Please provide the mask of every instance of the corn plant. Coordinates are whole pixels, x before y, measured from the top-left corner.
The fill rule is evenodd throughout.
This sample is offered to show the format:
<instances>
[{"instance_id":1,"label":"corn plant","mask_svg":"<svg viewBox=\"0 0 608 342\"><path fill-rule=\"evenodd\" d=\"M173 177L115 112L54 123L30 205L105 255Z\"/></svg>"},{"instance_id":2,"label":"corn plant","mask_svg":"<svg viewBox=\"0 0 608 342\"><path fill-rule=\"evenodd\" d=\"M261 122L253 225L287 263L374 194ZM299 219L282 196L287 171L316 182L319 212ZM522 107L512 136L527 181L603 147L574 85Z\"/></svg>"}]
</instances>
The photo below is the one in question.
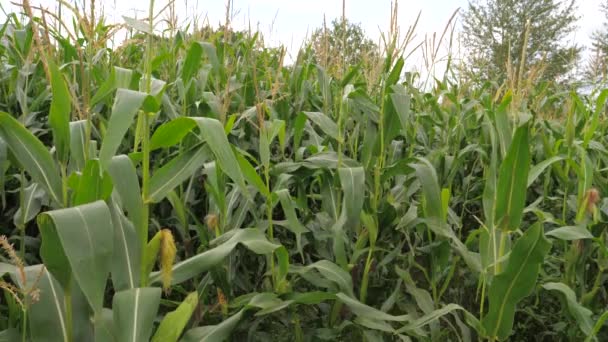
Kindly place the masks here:
<instances>
[{"instance_id":1,"label":"corn plant","mask_svg":"<svg viewBox=\"0 0 608 342\"><path fill-rule=\"evenodd\" d=\"M392 34L377 73L358 65L346 66L339 79L331 76L305 46L291 64L286 63L286 49L265 47L260 33L232 31L229 24L218 30L177 28L161 32L158 22L163 9L151 0L146 20L123 17L128 38L121 46L106 48L119 26L108 25L90 1L91 9L80 9L61 2L75 18L73 28L58 14L23 5L24 15L11 14L0 30L0 176L1 281L0 335L7 340L58 341L179 341L458 340L606 340L608 272L607 188L606 90L598 89L587 97L570 91L548 95L539 87L529 101L513 88L496 93L492 84L465 85L447 76L429 89L416 73L407 72L407 55Z\"/></svg>"}]
</instances>

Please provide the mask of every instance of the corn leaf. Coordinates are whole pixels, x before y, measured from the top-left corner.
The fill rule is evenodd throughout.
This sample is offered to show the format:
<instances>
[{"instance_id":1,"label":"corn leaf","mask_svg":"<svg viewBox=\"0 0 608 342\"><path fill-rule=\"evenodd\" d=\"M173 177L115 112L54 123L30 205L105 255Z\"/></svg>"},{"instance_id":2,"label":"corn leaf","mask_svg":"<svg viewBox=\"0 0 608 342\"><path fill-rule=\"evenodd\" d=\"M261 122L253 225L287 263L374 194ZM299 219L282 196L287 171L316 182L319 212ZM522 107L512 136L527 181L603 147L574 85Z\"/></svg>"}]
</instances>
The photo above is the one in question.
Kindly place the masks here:
<instances>
[{"instance_id":1,"label":"corn leaf","mask_svg":"<svg viewBox=\"0 0 608 342\"><path fill-rule=\"evenodd\" d=\"M247 197L248 193L245 185L244 178L233 150L230 148L230 144L224 132L222 125L218 120L209 118L194 118L201 132L202 139L206 142L215 156L217 161L223 170L243 191Z\"/></svg>"},{"instance_id":2,"label":"corn leaf","mask_svg":"<svg viewBox=\"0 0 608 342\"><path fill-rule=\"evenodd\" d=\"M528 124L525 124L517 129L512 142L505 158L501 164L498 178L496 198L495 221L500 229L510 231L518 229L521 223L526 200L526 192L530 162L528 138Z\"/></svg>"},{"instance_id":3,"label":"corn leaf","mask_svg":"<svg viewBox=\"0 0 608 342\"><path fill-rule=\"evenodd\" d=\"M51 80L51 86L53 97L51 102L48 120L53 134L53 143L56 149L59 160L66 164L69 157L70 145L70 133L71 105L72 99L64 78L59 68L51 58L48 63Z\"/></svg>"},{"instance_id":4,"label":"corn leaf","mask_svg":"<svg viewBox=\"0 0 608 342\"><path fill-rule=\"evenodd\" d=\"M118 292L114 296L112 303L114 325L115 327L116 340L128 342L149 341L151 336L155 318L160 304L161 288L135 288Z\"/></svg>"},{"instance_id":5,"label":"corn leaf","mask_svg":"<svg viewBox=\"0 0 608 342\"><path fill-rule=\"evenodd\" d=\"M4 140L15 157L36 182L42 185L57 206L63 205L62 183L57 166L49 152L43 144L19 122L7 113L0 112L0 137Z\"/></svg>"},{"instance_id":6,"label":"corn leaf","mask_svg":"<svg viewBox=\"0 0 608 342\"><path fill-rule=\"evenodd\" d=\"M183 117L179 117L163 124L156 129L150 140L150 150L153 151L160 148L167 148L175 145L182 141L185 136L192 131L196 124L191 118Z\"/></svg>"},{"instance_id":7,"label":"corn leaf","mask_svg":"<svg viewBox=\"0 0 608 342\"><path fill-rule=\"evenodd\" d=\"M254 228L248 229L235 229L221 236L214 241L219 245L204 252L174 265L172 275L172 284L178 284L188 280L195 276L199 275L220 263L225 257L229 255L238 244L242 244L252 251L257 254L269 254L280 246L272 243L268 241L262 232ZM150 279L150 283L155 283L160 282L160 272L152 272Z\"/></svg>"},{"instance_id":8,"label":"corn leaf","mask_svg":"<svg viewBox=\"0 0 608 342\"><path fill-rule=\"evenodd\" d=\"M69 123L70 133L70 160L71 166L77 170L83 169L85 165L85 159L88 154L85 150L86 146L85 142L86 140L86 130L87 120L80 120L78 121L74 121Z\"/></svg>"},{"instance_id":9,"label":"corn leaf","mask_svg":"<svg viewBox=\"0 0 608 342\"><path fill-rule=\"evenodd\" d=\"M567 241L589 239L593 239L594 237L585 225L578 225L576 226L566 226L554 229L546 233L547 236L553 237L562 240Z\"/></svg>"},{"instance_id":10,"label":"corn leaf","mask_svg":"<svg viewBox=\"0 0 608 342\"><path fill-rule=\"evenodd\" d=\"M540 223L536 223L527 230L516 242L511 252L506 269L494 278L489 290L489 311L482 321L488 337L493 338L506 339L511 333L517 303L530 294L534 289L541 264L551 245L545 237Z\"/></svg>"},{"instance_id":11,"label":"corn leaf","mask_svg":"<svg viewBox=\"0 0 608 342\"><path fill-rule=\"evenodd\" d=\"M173 311L165 315L152 339L152 342L177 342L179 337L192 315L198 304L198 292L194 292L189 294L179 306Z\"/></svg>"},{"instance_id":12,"label":"corn leaf","mask_svg":"<svg viewBox=\"0 0 608 342\"><path fill-rule=\"evenodd\" d=\"M224 341L228 339L234 329L242 318L246 310L247 309L243 309L230 317L224 320L219 325L205 326L191 329L186 333L181 341L184 342L209 342Z\"/></svg>"},{"instance_id":13,"label":"corn leaf","mask_svg":"<svg viewBox=\"0 0 608 342\"><path fill-rule=\"evenodd\" d=\"M69 284L70 274L71 272L94 312L99 312L102 308L107 278L110 271L110 265L113 249L112 223L109 209L103 200L75 207L47 212L38 217L38 224L42 234L42 258L49 271L56 277L65 289Z\"/></svg>"},{"instance_id":14,"label":"corn leaf","mask_svg":"<svg viewBox=\"0 0 608 342\"><path fill-rule=\"evenodd\" d=\"M139 184L139 180L134 166L130 158L125 155L120 155L112 158L107 166L107 170L111 177L114 184L114 190L119 194L122 205L126 210L127 216L136 227L141 227L143 224L143 202L141 196L141 190Z\"/></svg>"},{"instance_id":15,"label":"corn leaf","mask_svg":"<svg viewBox=\"0 0 608 342\"><path fill-rule=\"evenodd\" d=\"M115 201L111 201L109 205L112 218L112 223L114 227L113 244L114 244L111 269L111 277L113 286L116 291L120 291L134 288L138 286L140 281L140 272L141 258L139 240L138 241L136 230L132 222L125 217L121 209Z\"/></svg>"},{"instance_id":16,"label":"corn leaf","mask_svg":"<svg viewBox=\"0 0 608 342\"><path fill-rule=\"evenodd\" d=\"M125 89L121 88L117 90L106 134L104 137L99 154L99 158L102 164L105 168L112 158L116 153L122 142L125 135L132 124L136 115L146 99L148 95L142 92Z\"/></svg>"},{"instance_id":17,"label":"corn leaf","mask_svg":"<svg viewBox=\"0 0 608 342\"><path fill-rule=\"evenodd\" d=\"M576 295L573 290L564 283L552 282L541 285L544 289L560 293L565 299L567 310L577 323L580 329L588 336L590 335L593 329L593 325L592 318L593 312L582 305L577 300Z\"/></svg>"}]
</instances>

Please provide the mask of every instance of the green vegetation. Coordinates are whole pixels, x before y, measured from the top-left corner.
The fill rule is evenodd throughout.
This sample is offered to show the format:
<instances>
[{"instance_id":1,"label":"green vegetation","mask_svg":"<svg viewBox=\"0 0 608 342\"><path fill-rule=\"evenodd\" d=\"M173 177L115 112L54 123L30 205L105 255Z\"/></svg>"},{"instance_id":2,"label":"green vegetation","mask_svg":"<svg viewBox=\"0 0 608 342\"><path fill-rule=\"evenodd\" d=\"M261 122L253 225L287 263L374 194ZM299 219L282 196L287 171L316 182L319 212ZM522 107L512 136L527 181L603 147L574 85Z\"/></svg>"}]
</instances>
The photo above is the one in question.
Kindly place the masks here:
<instances>
[{"instance_id":1,"label":"green vegetation","mask_svg":"<svg viewBox=\"0 0 608 342\"><path fill-rule=\"evenodd\" d=\"M79 12L65 3L63 9L76 17L68 27L50 12L35 12L24 2L25 19L12 13L0 30L0 242L0 289L0 339L11 341L491 341L608 341L608 199L608 123L605 111L608 90L594 89L588 96L565 90L555 82L521 82L525 71L535 68L520 62L502 83L456 81L451 67L428 88L420 86L420 75L405 71L414 29L399 37L395 14L376 54L376 65L358 59L326 62L313 47L303 49L292 64L287 65L284 48L266 49L258 33L232 31L228 23L220 29L184 30L171 26L161 34L155 27L159 11L151 1L147 21L124 18L131 38L115 49L105 47L120 27L107 24L93 8ZM347 22L334 22L334 38L340 35Z\"/></svg>"},{"instance_id":2,"label":"green vegetation","mask_svg":"<svg viewBox=\"0 0 608 342\"><path fill-rule=\"evenodd\" d=\"M576 29L577 20L575 0L491 0L485 1L473 0L464 14L463 21L463 43L470 48L467 60L468 71L477 77L504 82L511 66L525 66L525 70L543 69L541 78L545 80L554 80L562 78L570 73L580 55L581 47L574 44L565 44L564 40Z\"/></svg>"}]
</instances>

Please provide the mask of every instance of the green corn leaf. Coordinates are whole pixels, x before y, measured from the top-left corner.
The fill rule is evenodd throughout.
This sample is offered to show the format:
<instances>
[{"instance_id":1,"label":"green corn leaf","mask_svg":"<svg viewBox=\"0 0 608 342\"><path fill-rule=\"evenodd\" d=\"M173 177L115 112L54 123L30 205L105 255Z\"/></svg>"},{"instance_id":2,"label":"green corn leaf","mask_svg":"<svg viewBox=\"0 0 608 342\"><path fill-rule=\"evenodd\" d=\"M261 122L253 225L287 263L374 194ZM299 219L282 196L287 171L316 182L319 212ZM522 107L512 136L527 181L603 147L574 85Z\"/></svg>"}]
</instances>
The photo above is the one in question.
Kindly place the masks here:
<instances>
[{"instance_id":1,"label":"green corn leaf","mask_svg":"<svg viewBox=\"0 0 608 342\"><path fill-rule=\"evenodd\" d=\"M399 84L394 84L391 88L393 92L390 95L391 102L401 125L401 131L404 136L407 131L407 127L410 122L411 118L410 103L410 97L405 87Z\"/></svg>"},{"instance_id":2,"label":"green corn leaf","mask_svg":"<svg viewBox=\"0 0 608 342\"><path fill-rule=\"evenodd\" d=\"M575 320L581 330L588 336L590 335L593 329L593 325L592 318L593 312L582 305L578 302L574 291L569 287L566 284L554 282L542 284L543 288L550 291L554 291L562 294L565 299L568 312Z\"/></svg>"},{"instance_id":3,"label":"green corn leaf","mask_svg":"<svg viewBox=\"0 0 608 342\"><path fill-rule=\"evenodd\" d=\"M177 309L165 315L152 339L152 342L177 342L179 337L190 319L198 304L198 292L194 292L189 294L179 306Z\"/></svg>"},{"instance_id":4,"label":"green corn leaf","mask_svg":"<svg viewBox=\"0 0 608 342\"><path fill-rule=\"evenodd\" d=\"M451 246L462 256L469 267L476 272L481 272L481 262L479 254L469 251L465 245L448 225L446 221L447 214L445 211L442 199L442 192L438 182L436 170L429 161L423 158L418 158L419 163L411 165L421 183L424 203L425 213L427 225L434 233L445 238L449 239Z\"/></svg>"},{"instance_id":5,"label":"green corn leaf","mask_svg":"<svg viewBox=\"0 0 608 342\"><path fill-rule=\"evenodd\" d=\"M554 229L546 233L547 236L550 236L558 239L567 241L589 239L593 239L594 237L585 225L578 225L576 226L567 226Z\"/></svg>"},{"instance_id":6,"label":"green corn leaf","mask_svg":"<svg viewBox=\"0 0 608 342\"><path fill-rule=\"evenodd\" d=\"M374 248L376 244L377 236L378 238L378 225L375 218L370 214L364 211L361 211L360 217L362 224L367 229L369 237L370 247Z\"/></svg>"},{"instance_id":7,"label":"green corn leaf","mask_svg":"<svg viewBox=\"0 0 608 342\"><path fill-rule=\"evenodd\" d=\"M118 150L126 133L131 126L137 113L149 95L145 93L121 88L117 90L116 95L108 125L107 131L100 149L99 158L103 166L107 168L107 165Z\"/></svg>"},{"instance_id":8,"label":"green corn leaf","mask_svg":"<svg viewBox=\"0 0 608 342\"><path fill-rule=\"evenodd\" d=\"M143 263L145 271L145 274L150 274L157 260L161 245L161 240L162 236L160 231L158 231L153 238L149 240L145 248L144 258Z\"/></svg>"},{"instance_id":9,"label":"green corn leaf","mask_svg":"<svg viewBox=\"0 0 608 342\"><path fill-rule=\"evenodd\" d=\"M396 272L404 282L408 293L412 296L418 306L424 314L429 314L434 310L435 306L432 298L430 294L427 290L423 289L417 287L409 272L402 269L397 266L395 269Z\"/></svg>"},{"instance_id":10,"label":"green corn leaf","mask_svg":"<svg viewBox=\"0 0 608 342\"><path fill-rule=\"evenodd\" d=\"M265 128L260 131L259 138L259 149L260 159L261 165L263 165L265 169L271 168L270 167L270 144L271 142L268 136L268 132Z\"/></svg>"},{"instance_id":11,"label":"green corn leaf","mask_svg":"<svg viewBox=\"0 0 608 342\"><path fill-rule=\"evenodd\" d=\"M116 340L128 342L149 341L160 302L161 292L161 288L135 288L118 292L115 294L112 302L113 316L116 335Z\"/></svg>"},{"instance_id":12,"label":"green corn leaf","mask_svg":"<svg viewBox=\"0 0 608 342\"><path fill-rule=\"evenodd\" d=\"M219 244L215 247L195 256L174 265L172 275L172 284L178 284L188 280L195 276L197 276L217 265L236 248L237 244L242 244L252 251L257 254L269 254L280 246L269 242L261 231L254 228L248 229L234 229L212 241ZM152 272L150 279L150 283L160 282L160 272Z\"/></svg>"},{"instance_id":13,"label":"green corn leaf","mask_svg":"<svg viewBox=\"0 0 608 342\"><path fill-rule=\"evenodd\" d=\"M487 129L488 134L490 138L491 149L490 156L490 164L484 169L484 176L485 182L482 200L483 205L484 217L488 225L491 225L492 231L494 226L494 215L496 200L497 167L498 161L498 150L499 148L496 136L496 130L488 118L484 115L484 125Z\"/></svg>"},{"instance_id":14,"label":"green corn leaf","mask_svg":"<svg viewBox=\"0 0 608 342\"><path fill-rule=\"evenodd\" d=\"M136 89L138 80L141 75L137 74L133 70L114 66L111 71L110 75L99 87L91 99L91 106L95 105L112 94L117 88Z\"/></svg>"},{"instance_id":15,"label":"green corn leaf","mask_svg":"<svg viewBox=\"0 0 608 342\"><path fill-rule=\"evenodd\" d=\"M350 274L342 268L328 260L321 260L312 264L298 268L294 268L294 271L302 275L314 270L318 272L323 278L337 285L340 291L345 293L352 298L354 299L352 279Z\"/></svg>"},{"instance_id":16,"label":"green corn leaf","mask_svg":"<svg viewBox=\"0 0 608 342\"><path fill-rule=\"evenodd\" d=\"M111 216L107 205L102 200L75 207L47 212L38 217L38 223L42 236L41 256L46 266L53 275L57 278L64 288L69 285L70 272L71 272L93 310L98 313L102 308L107 278L110 271L110 265L113 249L113 230Z\"/></svg>"},{"instance_id":17,"label":"green corn leaf","mask_svg":"<svg viewBox=\"0 0 608 342\"><path fill-rule=\"evenodd\" d=\"M305 167L313 169L320 168L337 169L339 165L338 164L338 157L336 153L332 151L315 154L308 158L302 163ZM347 157L343 157L341 167L357 167L361 166L358 162L354 160Z\"/></svg>"},{"instance_id":18,"label":"green corn leaf","mask_svg":"<svg viewBox=\"0 0 608 342\"><path fill-rule=\"evenodd\" d=\"M95 332L95 341L101 341L99 342L108 341L115 341L115 333L116 329L114 325L113 316L113 311L109 309L104 308L100 314L95 318L94 326Z\"/></svg>"},{"instance_id":19,"label":"green corn leaf","mask_svg":"<svg viewBox=\"0 0 608 342\"><path fill-rule=\"evenodd\" d=\"M53 134L53 142L56 149L58 158L61 162L66 163L69 157L70 143L70 129L69 124L71 117L71 105L72 99L64 78L59 68L52 59L47 60L51 79L51 86L53 97L51 102L48 120Z\"/></svg>"},{"instance_id":20,"label":"green corn leaf","mask_svg":"<svg viewBox=\"0 0 608 342\"><path fill-rule=\"evenodd\" d=\"M210 118L194 118L201 132L202 137L209 147L215 156L217 161L223 170L242 190L246 197L249 194L246 188L243 175L236 157L225 134L222 125L218 120Z\"/></svg>"},{"instance_id":21,"label":"green corn leaf","mask_svg":"<svg viewBox=\"0 0 608 342\"><path fill-rule=\"evenodd\" d=\"M590 342L594 340L595 340L597 335L604 326L606 321L608 321L608 310L601 315L594 326L592 331L590 335L585 339L585 342Z\"/></svg>"},{"instance_id":22,"label":"green corn leaf","mask_svg":"<svg viewBox=\"0 0 608 342\"><path fill-rule=\"evenodd\" d=\"M471 314L465 309L461 306L456 304L448 304L442 308L433 311L407 324L397 331L398 333L409 332L413 332L422 327L431 323L444 316L457 310L463 311L468 323L472 326L478 331L480 330L480 324L478 320Z\"/></svg>"},{"instance_id":23,"label":"green corn leaf","mask_svg":"<svg viewBox=\"0 0 608 342\"><path fill-rule=\"evenodd\" d=\"M85 165L85 159L89 154L85 151L86 145L86 130L87 120L80 120L78 121L74 121L69 123L70 133L70 154L71 166L77 170L83 169Z\"/></svg>"},{"instance_id":24,"label":"green corn leaf","mask_svg":"<svg viewBox=\"0 0 608 342\"><path fill-rule=\"evenodd\" d=\"M444 212L441 197L441 190L438 181L436 170L429 161L423 158L419 158L420 163L410 165L415 169L416 175L421 182L424 201L425 215L436 220L443 221L446 216Z\"/></svg>"},{"instance_id":25,"label":"green corn leaf","mask_svg":"<svg viewBox=\"0 0 608 342\"><path fill-rule=\"evenodd\" d=\"M391 315L364 304L344 293L337 293L336 297L346 305L347 305L352 312L359 317L363 317L375 320L403 322L412 320L412 315L405 315L397 316Z\"/></svg>"},{"instance_id":26,"label":"green corn leaf","mask_svg":"<svg viewBox=\"0 0 608 342\"><path fill-rule=\"evenodd\" d=\"M200 44L212 65L213 72L217 73L220 69L222 66L220 63L215 46L215 45L209 42L201 42L198 44Z\"/></svg>"},{"instance_id":27,"label":"green corn leaf","mask_svg":"<svg viewBox=\"0 0 608 342\"><path fill-rule=\"evenodd\" d=\"M202 61L203 49L201 45L197 42L193 42L188 50L187 54L182 66L181 75L182 80L187 84L200 67Z\"/></svg>"},{"instance_id":28,"label":"green corn leaf","mask_svg":"<svg viewBox=\"0 0 608 342\"><path fill-rule=\"evenodd\" d=\"M44 195L46 194L42 187L36 183L33 183L24 189L25 196L24 197L23 206L18 208L13 217L13 221L16 227L23 226L34 218L39 213L46 196Z\"/></svg>"},{"instance_id":29,"label":"green corn leaf","mask_svg":"<svg viewBox=\"0 0 608 342\"><path fill-rule=\"evenodd\" d=\"M527 183L527 187L529 187L548 167L557 162L565 159L565 157L561 156L555 156L538 163L540 164L534 165L531 169L530 167Z\"/></svg>"},{"instance_id":30,"label":"green corn leaf","mask_svg":"<svg viewBox=\"0 0 608 342\"><path fill-rule=\"evenodd\" d=\"M394 64L392 69L389 74L388 73L385 83L385 87L389 87L397 83L399 80L401 76L402 70L405 64L405 61L403 57L399 57Z\"/></svg>"},{"instance_id":31,"label":"green corn leaf","mask_svg":"<svg viewBox=\"0 0 608 342\"><path fill-rule=\"evenodd\" d=\"M592 118L587 122L584 130L583 139L583 147L587 148L593 136L597 131L598 126L600 121L601 114L605 107L608 96L608 89L604 89L598 96L596 100L595 109L593 112Z\"/></svg>"},{"instance_id":32,"label":"green corn leaf","mask_svg":"<svg viewBox=\"0 0 608 342\"><path fill-rule=\"evenodd\" d=\"M516 130L514 137L506 156L501 164L498 179L497 185L495 219L500 229L510 231L518 229L521 223L526 200L526 194L528 175L530 164L528 137L528 124L525 124Z\"/></svg>"},{"instance_id":33,"label":"green corn leaf","mask_svg":"<svg viewBox=\"0 0 608 342\"><path fill-rule=\"evenodd\" d=\"M114 184L114 190L119 194L122 205L127 210L127 215L135 227L141 227L143 224L143 204L139 182L135 167L130 158L125 155L120 155L112 158L107 167L108 172L110 175Z\"/></svg>"},{"instance_id":34,"label":"green corn leaf","mask_svg":"<svg viewBox=\"0 0 608 342\"><path fill-rule=\"evenodd\" d=\"M111 278L115 291L119 291L136 288L140 282L140 267L141 261L140 246L135 228L131 222L124 215L121 209L115 201L111 201L109 206L112 217L112 222L114 229L113 244L114 244L111 269Z\"/></svg>"},{"instance_id":35,"label":"green corn leaf","mask_svg":"<svg viewBox=\"0 0 608 342\"><path fill-rule=\"evenodd\" d=\"M180 223L179 227L182 235L187 237L188 220L187 222L188 212L182 200L179 196L176 191L171 191L167 194L167 198L173 208L174 211L177 218Z\"/></svg>"},{"instance_id":36,"label":"green corn leaf","mask_svg":"<svg viewBox=\"0 0 608 342\"><path fill-rule=\"evenodd\" d=\"M358 225L360 216L365 198L365 172L363 167L356 167L352 168L339 168L338 171L343 193L343 207L342 212L346 217L346 226L354 228Z\"/></svg>"},{"instance_id":37,"label":"green corn leaf","mask_svg":"<svg viewBox=\"0 0 608 342\"><path fill-rule=\"evenodd\" d=\"M504 97L499 107L496 111L494 115L494 123L495 125L500 148L500 155L505 158L510 147L512 140L512 130L508 112L507 113L507 108L510 103L512 99L512 95L509 90Z\"/></svg>"},{"instance_id":38,"label":"green corn leaf","mask_svg":"<svg viewBox=\"0 0 608 342\"><path fill-rule=\"evenodd\" d=\"M149 197L145 200L146 202L157 203L166 197L169 192L189 178L199 170L200 170L204 163L209 160L209 155L205 147L199 147L180 154L157 170L154 173L149 182L150 190Z\"/></svg>"},{"instance_id":39,"label":"green corn leaf","mask_svg":"<svg viewBox=\"0 0 608 342\"><path fill-rule=\"evenodd\" d=\"M270 194L265 184L262 179L256 171L255 169L249 162L244 155L237 151L234 151L241 170L245 179L247 180L249 184L253 185L258 191L266 197L268 197Z\"/></svg>"},{"instance_id":40,"label":"green corn leaf","mask_svg":"<svg viewBox=\"0 0 608 342\"><path fill-rule=\"evenodd\" d=\"M113 185L110 177L108 173L101 170L101 166L98 160L94 159L88 159L86 163L79 180L78 186L75 190L73 205L77 206L83 204L90 203L99 200L107 200L112 192Z\"/></svg>"},{"instance_id":41,"label":"green corn leaf","mask_svg":"<svg viewBox=\"0 0 608 342\"><path fill-rule=\"evenodd\" d=\"M226 341L230 336L232 332L240 321L245 313L246 309L239 310L239 312L224 320L219 325L205 326L191 329L186 333L181 341L184 342L207 342Z\"/></svg>"},{"instance_id":42,"label":"green corn leaf","mask_svg":"<svg viewBox=\"0 0 608 342\"><path fill-rule=\"evenodd\" d=\"M66 317L64 305L64 292L60 283L46 269L42 269L44 265L31 266L26 268L26 276L28 283L32 282L43 272L37 285L40 290L40 298L37 302L33 303L28 312L28 316L30 325L37 328L31 330L31 337L33 341L43 341L48 340L49 336L55 337L57 341L68 341L68 337L70 333L71 327L68 327Z\"/></svg>"},{"instance_id":43,"label":"green corn leaf","mask_svg":"<svg viewBox=\"0 0 608 342\"><path fill-rule=\"evenodd\" d=\"M494 278L489 290L489 309L487 315L483 318L482 323L488 336L504 340L510 335L512 328L517 303L530 294L534 289L540 266L551 246L550 242L544 237L542 225L537 222L527 230L516 242L511 252L506 269Z\"/></svg>"},{"instance_id":44,"label":"green corn leaf","mask_svg":"<svg viewBox=\"0 0 608 342\"><path fill-rule=\"evenodd\" d=\"M51 155L44 145L19 122L7 113L0 112L0 137L4 140L15 157L36 182L43 186L56 205L60 206L63 204L62 183L58 168Z\"/></svg>"},{"instance_id":45,"label":"green corn leaf","mask_svg":"<svg viewBox=\"0 0 608 342\"><path fill-rule=\"evenodd\" d=\"M295 208L293 206L293 201L290 195L288 190L284 189L276 192L280 202L288 223L285 227L287 228L296 235L296 241L298 252L302 255L301 235L309 231L299 220L296 214Z\"/></svg>"},{"instance_id":46,"label":"green corn leaf","mask_svg":"<svg viewBox=\"0 0 608 342\"><path fill-rule=\"evenodd\" d=\"M43 265L26 266L24 270L25 284L19 272L14 271L11 275L12 281L24 291L30 291L33 287L39 290L39 300L30 302L28 313L29 322L32 327L40 327L41 329L32 329L31 334L32 341L68 341L71 334L73 340L91 340L93 336L93 327L90 316L90 307L79 288L75 286L71 287L72 323L72 327L68 323L65 308L65 299L64 292L61 286Z\"/></svg>"},{"instance_id":47,"label":"green corn leaf","mask_svg":"<svg viewBox=\"0 0 608 342\"><path fill-rule=\"evenodd\" d=\"M317 112L304 112L304 114L328 136L336 140L341 139L338 134L338 127L336 123L328 116L323 113Z\"/></svg>"},{"instance_id":48,"label":"green corn leaf","mask_svg":"<svg viewBox=\"0 0 608 342\"><path fill-rule=\"evenodd\" d=\"M481 231L479 242L480 256L481 263L484 269L488 268L491 265L495 265L490 268L489 273L494 275L494 270L498 262L498 257L499 243L502 234L507 234L495 228L494 221L496 198L498 152L499 148L496 133L496 129L487 116L484 116L484 126L486 127L490 140L491 148L489 165L485 168L484 172L485 184L482 196L482 200L485 222L485 226Z\"/></svg>"},{"instance_id":49,"label":"green corn leaf","mask_svg":"<svg viewBox=\"0 0 608 342\"><path fill-rule=\"evenodd\" d=\"M287 276L289 271L289 252L284 246L280 246L280 247L276 249L274 253L277 259L278 263L278 268L277 277L278 281L286 281Z\"/></svg>"},{"instance_id":50,"label":"green corn leaf","mask_svg":"<svg viewBox=\"0 0 608 342\"><path fill-rule=\"evenodd\" d=\"M193 130L197 123L190 118L184 117L179 117L167 122L158 127L150 139L150 150L153 151L160 148L167 148L175 145L182 141L185 136Z\"/></svg>"}]
</instances>

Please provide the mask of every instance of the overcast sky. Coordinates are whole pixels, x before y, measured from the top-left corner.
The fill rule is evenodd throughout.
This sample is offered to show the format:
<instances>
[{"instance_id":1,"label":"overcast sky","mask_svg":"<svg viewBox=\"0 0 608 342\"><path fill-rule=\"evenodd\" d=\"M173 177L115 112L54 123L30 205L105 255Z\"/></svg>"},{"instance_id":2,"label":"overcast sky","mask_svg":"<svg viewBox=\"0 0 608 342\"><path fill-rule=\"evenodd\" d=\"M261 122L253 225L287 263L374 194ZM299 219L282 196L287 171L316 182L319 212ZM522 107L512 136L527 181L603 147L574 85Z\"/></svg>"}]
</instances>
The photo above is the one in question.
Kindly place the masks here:
<instances>
[{"instance_id":1,"label":"overcast sky","mask_svg":"<svg viewBox=\"0 0 608 342\"><path fill-rule=\"evenodd\" d=\"M289 51L295 52L304 38L315 28L322 26L324 14L329 21L342 15L342 0L234 0L234 9L233 26L238 29L245 29L248 25L257 26L264 35L267 43L274 45L282 44L287 46ZM403 33L414 23L416 17L421 11L421 18L418 25L416 42L423 41L425 34L441 33L452 14L459 8L467 9L468 0L426 0L422 1L402 0L399 3L399 24ZM380 30L387 31L390 22L391 0L346 0L346 17L353 22L360 23L368 35L375 40L379 38ZM176 0L178 16L184 22L198 14L201 19L206 17L213 26L224 21L226 0ZM601 28L602 18L598 11L601 0L578 0L578 9L581 19L578 24L579 28L571 40L588 47L590 42L589 35L596 29ZM148 0L97 0L98 7L103 6L105 15L112 21L121 22L121 15L142 17L147 16ZM56 8L56 0L30 0L32 5L41 4L50 9ZM168 0L156 1L155 9L162 9ZM419 55L413 59L420 59Z\"/></svg>"}]
</instances>

